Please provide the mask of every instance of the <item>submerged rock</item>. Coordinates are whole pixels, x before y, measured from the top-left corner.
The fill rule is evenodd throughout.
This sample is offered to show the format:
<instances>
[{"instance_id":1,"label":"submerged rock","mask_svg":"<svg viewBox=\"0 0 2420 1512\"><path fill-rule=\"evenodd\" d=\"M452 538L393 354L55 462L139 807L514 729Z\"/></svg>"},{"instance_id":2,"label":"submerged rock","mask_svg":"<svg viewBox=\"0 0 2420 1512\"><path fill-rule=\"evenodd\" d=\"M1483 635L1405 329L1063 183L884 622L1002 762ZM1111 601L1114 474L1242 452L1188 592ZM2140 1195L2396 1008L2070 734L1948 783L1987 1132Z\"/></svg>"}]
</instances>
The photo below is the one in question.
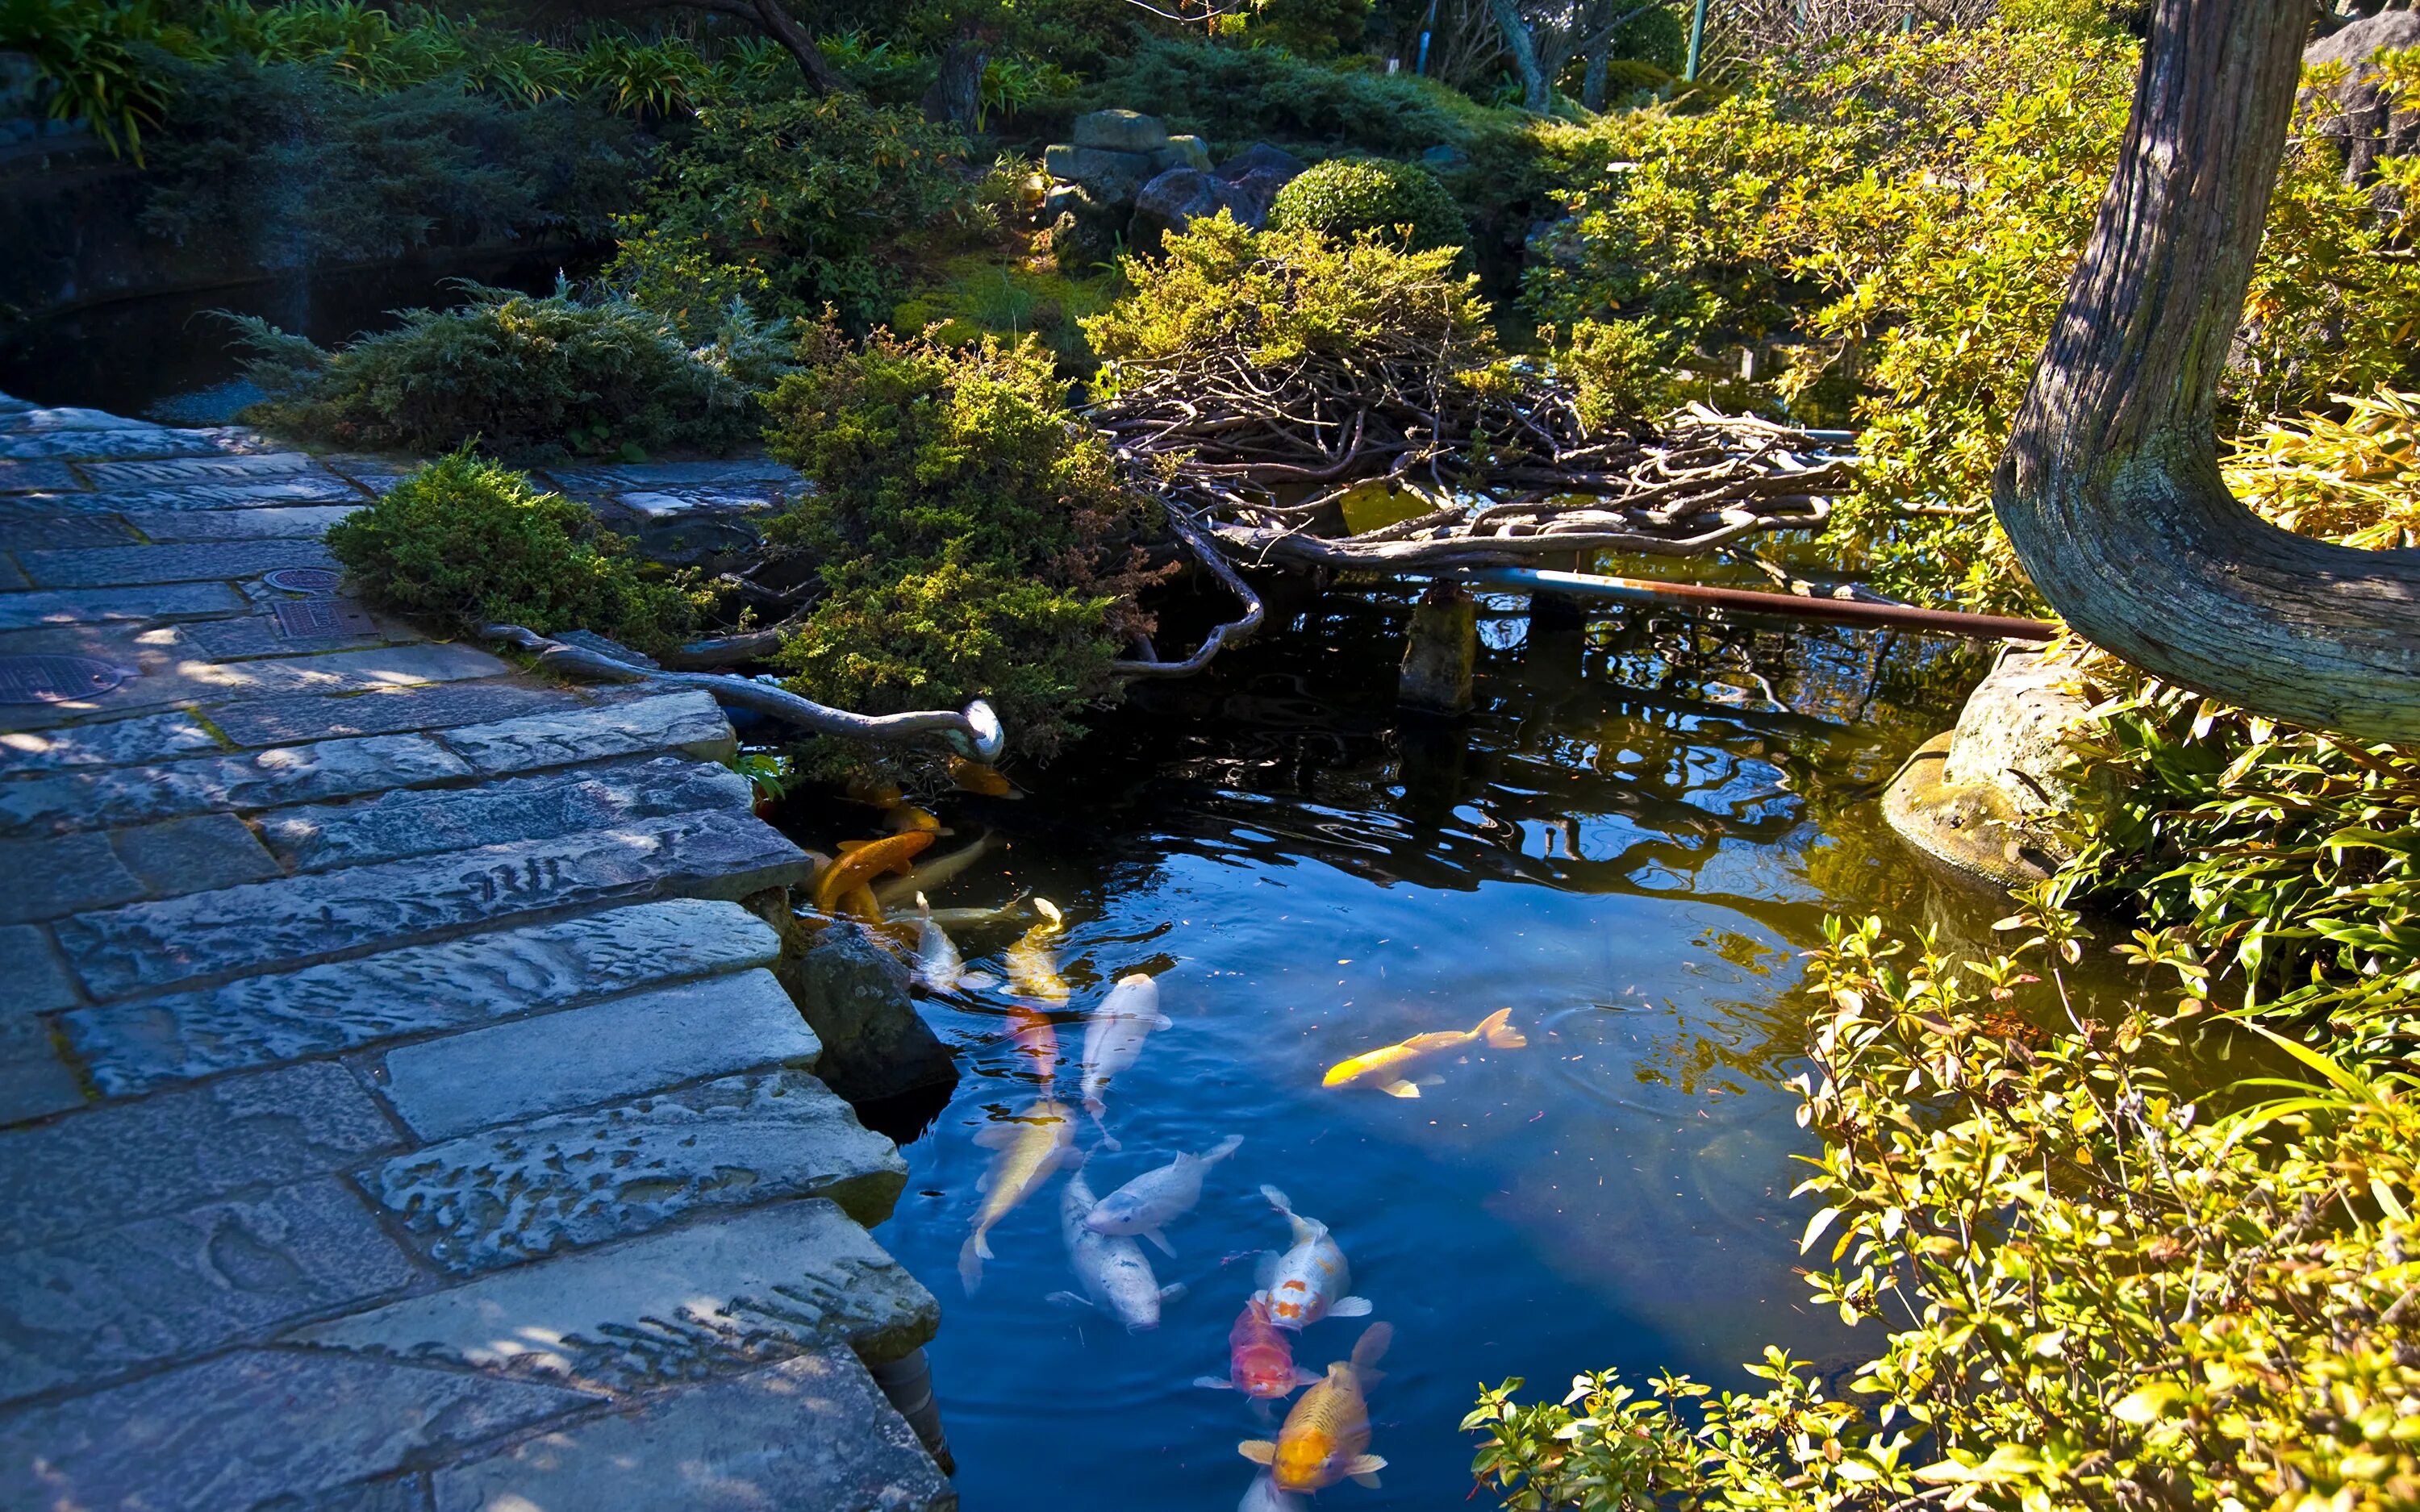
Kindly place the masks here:
<instances>
[{"instance_id":1,"label":"submerged rock","mask_svg":"<svg viewBox=\"0 0 2420 1512\"><path fill-rule=\"evenodd\" d=\"M841 920L812 935L801 930L785 931L784 952L776 973L824 1046L817 1072L834 1091L852 1103L880 1100L929 1087L954 1083L956 1072L949 1052L917 1011L909 988L909 968L859 925Z\"/></svg>"},{"instance_id":2,"label":"submerged rock","mask_svg":"<svg viewBox=\"0 0 2420 1512\"><path fill-rule=\"evenodd\" d=\"M2044 879L2073 854L2055 825L2078 797L2061 774L2069 761L2067 736L2091 704L2070 686L2073 669L2033 651L2008 654L1971 694L1954 729L1924 744L1896 777L1883 798L1885 817L1898 833L1920 850L1962 872L2010 888Z\"/></svg>"}]
</instances>

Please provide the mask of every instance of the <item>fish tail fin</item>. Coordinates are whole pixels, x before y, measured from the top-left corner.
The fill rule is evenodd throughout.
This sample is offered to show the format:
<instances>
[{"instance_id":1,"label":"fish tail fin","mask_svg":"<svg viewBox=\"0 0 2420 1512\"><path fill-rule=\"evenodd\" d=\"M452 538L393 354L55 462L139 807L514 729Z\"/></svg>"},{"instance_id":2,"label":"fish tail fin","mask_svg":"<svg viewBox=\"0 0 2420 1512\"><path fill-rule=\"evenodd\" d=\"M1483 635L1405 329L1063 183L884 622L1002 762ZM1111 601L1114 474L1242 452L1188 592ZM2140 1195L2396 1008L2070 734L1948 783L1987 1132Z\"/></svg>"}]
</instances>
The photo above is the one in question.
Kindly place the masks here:
<instances>
[{"instance_id":1,"label":"fish tail fin","mask_svg":"<svg viewBox=\"0 0 2420 1512\"><path fill-rule=\"evenodd\" d=\"M1292 1217L1294 1213L1290 1199L1283 1192L1273 1185L1264 1183L1260 1188L1261 1194L1276 1211Z\"/></svg>"},{"instance_id":2,"label":"fish tail fin","mask_svg":"<svg viewBox=\"0 0 2420 1512\"><path fill-rule=\"evenodd\" d=\"M982 1241L982 1237L979 1233L970 1236L962 1247L958 1263L958 1271L964 1291L970 1296L976 1293L981 1284L984 1258L988 1257L988 1250Z\"/></svg>"},{"instance_id":3,"label":"fish tail fin","mask_svg":"<svg viewBox=\"0 0 2420 1512\"><path fill-rule=\"evenodd\" d=\"M1036 909L1054 926L1061 924L1063 920L1062 911L1047 898L1036 895L1033 900Z\"/></svg>"},{"instance_id":4,"label":"fish tail fin","mask_svg":"<svg viewBox=\"0 0 2420 1512\"><path fill-rule=\"evenodd\" d=\"M1490 1045L1498 1048L1517 1048L1526 1046L1528 1042L1525 1035L1509 1025L1511 1008L1497 1011L1481 1023L1476 1032Z\"/></svg>"},{"instance_id":5,"label":"fish tail fin","mask_svg":"<svg viewBox=\"0 0 2420 1512\"><path fill-rule=\"evenodd\" d=\"M1351 1364L1357 1373L1374 1380L1368 1372L1383 1358L1390 1345L1394 1330L1390 1323L1381 1321L1370 1325L1362 1334L1352 1350Z\"/></svg>"},{"instance_id":6,"label":"fish tail fin","mask_svg":"<svg viewBox=\"0 0 2420 1512\"><path fill-rule=\"evenodd\" d=\"M1219 1144L1199 1157L1204 1165L1213 1164L1226 1159L1237 1149L1243 1141L1242 1136L1231 1134L1222 1139Z\"/></svg>"},{"instance_id":7,"label":"fish tail fin","mask_svg":"<svg viewBox=\"0 0 2420 1512\"><path fill-rule=\"evenodd\" d=\"M929 922L931 916L931 909L925 894L920 890L914 894L915 901L920 917Z\"/></svg>"}]
</instances>

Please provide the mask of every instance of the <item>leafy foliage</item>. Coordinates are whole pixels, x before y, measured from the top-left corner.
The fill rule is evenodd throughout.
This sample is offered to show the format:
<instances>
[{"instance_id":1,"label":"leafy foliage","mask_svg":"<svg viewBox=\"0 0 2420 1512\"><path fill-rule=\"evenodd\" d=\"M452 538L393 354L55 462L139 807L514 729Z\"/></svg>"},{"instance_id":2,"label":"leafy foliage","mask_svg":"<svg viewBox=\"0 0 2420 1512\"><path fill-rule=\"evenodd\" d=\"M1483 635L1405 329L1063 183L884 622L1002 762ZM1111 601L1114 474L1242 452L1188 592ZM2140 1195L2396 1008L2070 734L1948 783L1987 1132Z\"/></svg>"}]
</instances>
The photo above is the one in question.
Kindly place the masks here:
<instances>
[{"instance_id":1,"label":"leafy foliage","mask_svg":"<svg viewBox=\"0 0 2420 1512\"><path fill-rule=\"evenodd\" d=\"M1469 236L1458 208L1435 177L1417 165L1378 159L1337 159L1313 165L1278 190L1267 217L1268 228L1279 232L1310 229L1341 239L1360 231L1392 232L1408 227L1411 248L1463 247Z\"/></svg>"},{"instance_id":2,"label":"leafy foliage","mask_svg":"<svg viewBox=\"0 0 2420 1512\"><path fill-rule=\"evenodd\" d=\"M1152 505L1119 481L1105 443L1067 415L1050 355L1032 337L1011 346L990 337L962 348L880 332L854 347L825 326L803 370L785 378L768 399L773 454L803 471L815 487L771 533L817 556L828 593L777 658L801 694L877 713L989 698L1025 747L1045 754L1076 730L1075 711L1115 691L1109 663L1151 624L1134 596L1151 579L1136 539L1155 521Z\"/></svg>"},{"instance_id":3,"label":"leafy foliage","mask_svg":"<svg viewBox=\"0 0 2420 1512\"><path fill-rule=\"evenodd\" d=\"M365 338L332 354L248 316L238 322L255 354L246 370L270 396L258 417L270 426L343 444L427 451L477 442L498 455L547 456L571 452L618 455L630 461L669 446L723 451L752 439L761 422L756 396L787 369L786 320L758 320L740 303L725 310L715 340L692 349L672 319L619 297L583 303L561 285L546 298L464 285L471 301L457 310L410 310L396 330Z\"/></svg>"},{"instance_id":4,"label":"leafy foliage","mask_svg":"<svg viewBox=\"0 0 2420 1512\"><path fill-rule=\"evenodd\" d=\"M679 579L665 579L628 556L622 539L599 529L583 505L535 489L525 475L478 458L465 449L427 464L393 487L380 501L342 520L327 532L327 545L373 601L400 611L430 614L462 625L515 623L545 633L584 627L645 651L664 649L694 632L710 597Z\"/></svg>"},{"instance_id":5,"label":"leafy foliage","mask_svg":"<svg viewBox=\"0 0 2420 1512\"><path fill-rule=\"evenodd\" d=\"M155 40L162 23L148 8L107 4L105 0L0 0L0 49L24 53L56 87L48 109L54 119L84 119L113 154L126 153L142 162L142 129L159 124L170 96L142 54L142 48Z\"/></svg>"},{"instance_id":6,"label":"leafy foliage","mask_svg":"<svg viewBox=\"0 0 2420 1512\"><path fill-rule=\"evenodd\" d=\"M1428 80L1321 66L1279 48L1242 48L1208 42L1159 40L1148 44L1111 65L1093 93L1096 103L1114 106L1141 101L1173 131L1198 133L1228 149L1260 140L1304 143L1336 143L1385 155L1412 156L1436 145L1458 145L1489 115L1454 91Z\"/></svg>"}]
</instances>

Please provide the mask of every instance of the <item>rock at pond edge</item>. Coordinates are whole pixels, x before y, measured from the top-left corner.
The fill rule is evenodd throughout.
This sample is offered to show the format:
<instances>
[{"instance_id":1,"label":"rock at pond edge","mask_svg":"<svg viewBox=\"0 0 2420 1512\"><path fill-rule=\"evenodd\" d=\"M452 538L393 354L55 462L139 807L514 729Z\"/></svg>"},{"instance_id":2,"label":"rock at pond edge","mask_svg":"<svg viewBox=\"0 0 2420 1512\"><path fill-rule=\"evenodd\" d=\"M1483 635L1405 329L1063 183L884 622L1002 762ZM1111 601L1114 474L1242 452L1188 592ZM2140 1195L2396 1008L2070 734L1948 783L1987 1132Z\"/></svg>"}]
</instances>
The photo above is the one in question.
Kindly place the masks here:
<instances>
[{"instance_id":1,"label":"rock at pond edge","mask_svg":"<svg viewBox=\"0 0 2420 1512\"><path fill-rule=\"evenodd\" d=\"M948 1050L918 1013L910 990L908 968L859 925L841 920L813 934L796 926L784 931L784 952L776 974L824 1046L817 1074L841 1097L856 1105L955 1081L956 1072Z\"/></svg>"}]
</instances>

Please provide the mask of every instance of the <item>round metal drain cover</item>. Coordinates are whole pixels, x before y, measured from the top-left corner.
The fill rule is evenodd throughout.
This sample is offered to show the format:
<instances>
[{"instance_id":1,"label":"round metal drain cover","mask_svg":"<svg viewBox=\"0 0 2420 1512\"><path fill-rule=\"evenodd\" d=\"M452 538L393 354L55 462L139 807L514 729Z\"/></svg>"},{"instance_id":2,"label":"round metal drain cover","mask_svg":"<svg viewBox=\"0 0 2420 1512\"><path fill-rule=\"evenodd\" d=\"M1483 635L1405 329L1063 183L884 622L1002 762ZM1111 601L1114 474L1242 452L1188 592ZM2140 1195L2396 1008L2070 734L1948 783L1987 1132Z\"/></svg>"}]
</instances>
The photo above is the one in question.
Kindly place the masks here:
<instances>
[{"instance_id":1,"label":"round metal drain cover","mask_svg":"<svg viewBox=\"0 0 2420 1512\"><path fill-rule=\"evenodd\" d=\"M61 702L101 696L115 689L132 674L132 671L92 658L61 655L0 656L0 703Z\"/></svg>"},{"instance_id":2,"label":"round metal drain cover","mask_svg":"<svg viewBox=\"0 0 2420 1512\"><path fill-rule=\"evenodd\" d=\"M333 594L342 583L342 573L331 569L299 567L271 570L261 579L270 587L286 592L313 594Z\"/></svg>"}]
</instances>

